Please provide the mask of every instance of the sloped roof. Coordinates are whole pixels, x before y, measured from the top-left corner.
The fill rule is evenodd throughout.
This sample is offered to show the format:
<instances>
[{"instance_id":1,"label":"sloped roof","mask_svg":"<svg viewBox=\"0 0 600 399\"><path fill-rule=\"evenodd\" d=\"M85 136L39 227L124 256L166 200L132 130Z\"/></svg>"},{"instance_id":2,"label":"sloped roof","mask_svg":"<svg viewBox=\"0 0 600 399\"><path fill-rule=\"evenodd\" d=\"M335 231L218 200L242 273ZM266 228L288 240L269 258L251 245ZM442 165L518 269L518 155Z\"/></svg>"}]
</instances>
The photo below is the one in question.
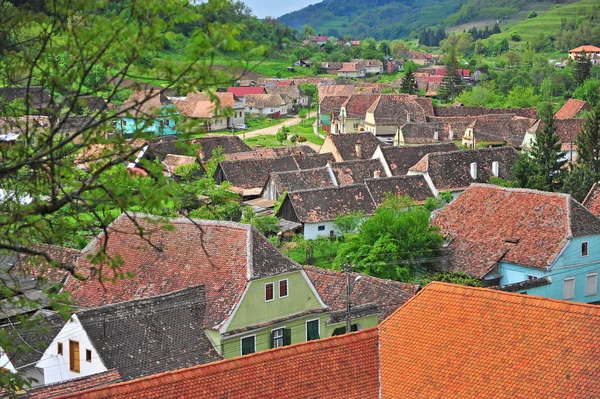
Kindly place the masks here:
<instances>
[{"instance_id":1,"label":"sloped roof","mask_svg":"<svg viewBox=\"0 0 600 399\"><path fill-rule=\"evenodd\" d=\"M538 117L536 108L489 108L474 106L434 106L435 116L442 117L470 117L488 115L492 115L509 114L528 118L537 119Z\"/></svg>"},{"instance_id":2,"label":"sloped roof","mask_svg":"<svg viewBox=\"0 0 600 399\"><path fill-rule=\"evenodd\" d=\"M335 176L337 183L341 186L362 183L365 179L374 178L375 172L379 171L381 176L385 176L384 167L378 159L365 159L363 160L356 160L341 162L336 162L331 164L331 170Z\"/></svg>"},{"instance_id":3,"label":"sloped roof","mask_svg":"<svg viewBox=\"0 0 600 399\"><path fill-rule=\"evenodd\" d=\"M594 184L587 195L582 204L592 213L600 218L600 186L598 183L594 183Z\"/></svg>"},{"instance_id":4,"label":"sloped roof","mask_svg":"<svg viewBox=\"0 0 600 399\"><path fill-rule=\"evenodd\" d=\"M267 147L261 147L241 152L226 154L225 160L228 161L264 158L273 158L294 155L307 155L316 154L315 150L306 145L299 145L295 146Z\"/></svg>"},{"instance_id":5,"label":"sloped roof","mask_svg":"<svg viewBox=\"0 0 600 399\"><path fill-rule=\"evenodd\" d=\"M598 342L597 332L600 328L600 310L597 306L542 298L513 293L434 282L430 284L380 325L380 350L381 398L421 397L426 398L440 397L465 398L584 398L600 396L600 389L596 383L600 377L600 359L597 355Z\"/></svg>"},{"instance_id":6,"label":"sloped roof","mask_svg":"<svg viewBox=\"0 0 600 399\"><path fill-rule=\"evenodd\" d=\"M585 122L585 119L579 118L572 118L568 119L554 119L554 125L556 132L560 137L561 142L564 144L574 142L575 138L581 130L583 130ZM544 128L544 122L540 119L533 126L532 125L528 131L535 134L539 131Z\"/></svg>"},{"instance_id":7,"label":"sloped roof","mask_svg":"<svg viewBox=\"0 0 600 399\"><path fill-rule=\"evenodd\" d=\"M32 86L28 88L24 87L0 88L0 97L2 101L9 104L16 100L20 100L25 104L28 99L29 103L29 107L33 109L41 109L49 107L52 99L49 93L44 87L38 86Z\"/></svg>"},{"instance_id":8,"label":"sloped roof","mask_svg":"<svg viewBox=\"0 0 600 399\"><path fill-rule=\"evenodd\" d=\"M448 248L451 253L448 267L454 270L461 270L477 277L483 277L500 260L526 266L544 269L552 265L569 238L600 234L600 220L568 195L523 189L509 189L496 186L474 184L447 206L434 215L433 224L440 227L441 231L450 242Z\"/></svg>"},{"instance_id":9,"label":"sloped roof","mask_svg":"<svg viewBox=\"0 0 600 399\"><path fill-rule=\"evenodd\" d=\"M554 117L557 119L564 119L575 118L578 113L582 111L591 111L591 105L586 101L574 99L568 99L566 103L555 113Z\"/></svg>"},{"instance_id":10,"label":"sloped roof","mask_svg":"<svg viewBox=\"0 0 600 399\"><path fill-rule=\"evenodd\" d=\"M381 148L384 158L388 165L393 176L399 176L406 175L411 167L418 163L425 155L435 152L446 152L458 150L457 144L450 142L449 143L435 144L401 147L390 146Z\"/></svg>"},{"instance_id":11,"label":"sloped roof","mask_svg":"<svg viewBox=\"0 0 600 399\"><path fill-rule=\"evenodd\" d=\"M202 330L206 307L204 286L189 288L159 296L120 303L83 311L76 314L86 333L105 366L110 369L116 369L124 381L166 371L203 364L222 359Z\"/></svg>"},{"instance_id":12,"label":"sloped roof","mask_svg":"<svg viewBox=\"0 0 600 399\"><path fill-rule=\"evenodd\" d=\"M25 394L17 396L19 398L26 399L49 399L68 394L75 393L94 388L112 384L123 381L118 371L113 369L100 373L47 385L36 386L30 389L27 389Z\"/></svg>"},{"instance_id":13,"label":"sloped roof","mask_svg":"<svg viewBox=\"0 0 600 399\"><path fill-rule=\"evenodd\" d=\"M62 398L99 399L124 399L155 398L170 399L215 397L213 398L236 398L259 399L266 397L313 398L343 399L348 398L375 398L378 394L378 334L376 329L368 329L357 332L283 347L200 366L170 372L87 391L80 394L68 395Z\"/></svg>"},{"instance_id":14,"label":"sloped roof","mask_svg":"<svg viewBox=\"0 0 600 399\"><path fill-rule=\"evenodd\" d=\"M197 162L197 158L195 157L180 155L168 154L165 158L163 162L170 168L172 174L178 166L192 164Z\"/></svg>"},{"instance_id":15,"label":"sloped roof","mask_svg":"<svg viewBox=\"0 0 600 399\"><path fill-rule=\"evenodd\" d=\"M341 69L338 70L338 72L355 72L365 68L358 63L356 62L344 62Z\"/></svg>"},{"instance_id":16,"label":"sloped roof","mask_svg":"<svg viewBox=\"0 0 600 399\"><path fill-rule=\"evenodd\" d=\"M227 90L228 93L232 93L237 97L243 98L247 95L252 94L264 94L266 93L265 88L264 86L248 86L246 87L229 87Z\"/></svg>"},{"instance_id":17,"label":"sloped roof","mask_svg":"<svg viewBox=\"0 0 600 399\"><path fill-rule=\"evenodd\" d=\"M356 93L356 88L352 85L340 85L330 84L332 85L317 86L318 93L318 97L320 101L329 96L349 96Z\"/></svg>"},{"instance_id":18,"label":"sloped roof","mask_svg":"<svg viewBox=\"0 0 600 399\"><path fill-rule=\"evenodd\" d=\"M424 111L426 116L430 117L434 116L434 109L431 98L420 97L416 97L415 100L421 107Z\"/></svg>"},{"instance_id":19,"label":"sloped roof","mask_svg":"<svg viewBox=\"0 0 600 399\"><path fill-rule=\"evenodd\" d=\"M90 264L87 256L95 253L103 246L104 234L100 235L84 249L76 270L84 276L96 276L85 281L68 278L64 289L72 294L72 298L84 307L91 307L160 295L190 287L204 285L206 289L206 312L204 322L206 329L218 326L229 316L240 299L248 281L300 269L300 266L276 250L268 240L249 225L228 222L210 221L182 218L168 220L174 229L168 230L153 217L145 215L133 215L137 224L144 229L144 237L139 237L138 228L124 213L109 226L107 253L112 257L119 255L124 260L118 271L135 273L135 277L120 281L98 281L99 266ZM113 278L112 272L107 265L102 270L104 277Z\"/></svg>"},{"instance_id":20,"label":"sloped roof","mask_svg":"<svg viewBox=\"0 0 600 399\"><path fill-rule=\"evenodd\" d=\"M329 163L335 162L335 159L331 153L321 153L323 154L307 153L303 154L299 153L300 154L293 154L294 160L298 166L299 169L312 169L322 167Z\"/></svg>"},{"instance_id":21,"label":"sloped roof","mask_svg":"<svg viewBox=\"0 0 600 399\"><path fill-rule=\"evenodd\" d=\"M433 152L426 155L419 162L409 169L409 171L416 172L427 172L437 190L439 191L452 190L462 190L474 183L487 183L493 175L492 170L492 162L499 162L499 177L505 179L509 179L511 175L512 166L518 158L518 152L512 147L496 147L470 150L445 152ZM477 167L477 176L474 180L470 173L471 163L475 163Z\"/></svg>"},{"instance_id":22,"label":"sloped roof","mask_svg":"<svg viewBox=\"0 0 600 399\"><path fill-rule=\"evenodd\" d=\"M399 195L405 195L411 198L418 203L423 203L426 199L435 197L423 176L416 175L414 176L401 176L374 178L368 179L364 181L377 206L381 205L386 198L386 194Z\"/></svg>"},{"instance_id":23,"label":"sloped roof","mask_svg":"<svg viewBox=\"0 0 600 399\"><path fill-rule=\"evenodd\" d=\"M210 119L216 115L219 108L233 108L235 104L235 97L233 93L225 93L219 92L211 93L201 92L199 93L188 93L184 99L180 99L172 100L178 111L178 112L189 117L194 118Z\"/></svg>"},{"instance_id":24,"label":"sloped roof","mask_svg":"<svg viewBox=\"0 0 600 399\"><path fill-rule=\"evenodd\" d=\"M290 192L316 188L331 187L335 185L333 181L328 166L318 168L284 172L276 172L270 174L270 180L275 186L278 193Z\"/></svg>"},{"instance_id":25,"label":"sloped roof","mask_svg":"<svg viewBox=\"0 0 600 399\"><path fill-rule=\"evenodd\" d=\"M190 156L198 155L202 162L207 162L212 156L212 152L220 147L226 156L230 154L239 152L250 151L250 147L242 141L241 137L229 135L213 135L207 134L205 137L189 140L189 141L178 139L174 136L165 136L157 138L148 143L153 154L157 155L162 162L168 154ZM197 145L197 148L192 147Z\"/></svg>"},{"instance_id":26,"label":"sloped roof","mask_svg":"<svg viewBox=\"0 0 600 399\"><path fill-rule=\"evenodd\" d=\"M416 294L418 286L416 285L372 277L364 274L350 272L351 282L361 275L359 280L355 282L352 288L351 303L353 307L369 304L376 304L379 311L379 321L381 322L399 307ZM346 305L346 272L339 271L310 266L304 266L304 270L325 304L335 311L345 310Z\"/></svg>"},{"instance_id":27,"label":"sloped roof","mask_svg":"<svg viewBox=\"0 0 600 399\"><path fill-rule=\"evenodd\" d=\"M163 106L172 105L172 102L167 97L164 92L154 89L147 90L135 90L119 109L126 111L125 115L130 114L134 117L139 117L143 115L150 116L154 116Z\"/></svg>"},{"instance_id":28,"label":"sloped roof","mask_svg":"<svg viewBox=\"0 0 600 399\"><path fill-rule=\"evenodd\" d=\"M410 120L416 122L426 122L426 114L420 104L415 101L415 96L403 94L386 94L380 96L366 112L373 114L376 124L380 124L384 125L405 123L408 119L408 115L410 115Z\"/></svg>"},{"instance_id":29,"label":"sloped roof","mask_svg":"<svg viewBox=\"0 0 600 399\"><path fill-rule=\"evenodd\" d=\"M580 46L571 50L567 51L570 53L574 52L577 53L584 51L585 52L600 52L600 48L590 45L583 45L585 46Z\"/></svg>"},{"instance_id":30,"label":"sloped roof","mask_svg":"<svg viewBox=\"0 0 600 399\"><path fill-rule=\"evenodd\" d=\"M98 96L79 96L77 99L77 103L80 107L88 109L88 113L95 113L109 110L108 103L102 97Z\"/></svg>"},{"instance_id":31,"label":"sloped roof","mask_svg":"<svg viewBox=\"0 0 600 399\"><path fill-rule=\"evenodd\" d=\"M346 215L351 211L360 211L366 215L370 215L374 213L376 206L367 188L364 184L354 184L345 186L331 187L289 192L285 200L290 202L299 221L303 223L310 223L334 220L336 216L342 214Z\"/></svg>"},{"instance_id":32,"label":"sloped roof","mask_svg":"<svg viewBox=\"0 0 600 399\"><path fill-rule=\"evenodd\" d=\"M266 87L267 94L274 94L285 95L294 100L299 99L303 97L308 97L300 90L299 86L293 85L289 85L285 86L281 85L274 85L276 86Z\"/></svg>"},{"instance_id":33,"label":"sloped roof","mask_svg":"<svg viewBox=\"0 0 600 399\"><path fill-rule=\"evenodd\" d=\"M326 140L330 140L339 153L343 161L347 161L359 159L370 159L377 148L381 143L371 132L355 132L354 133L332 134L327 135ZM361 144L361 157L357 156L356 151L356 144L359 140Z\"/></svg>"},{"instance_id":34,"label":"sloped roof","mask_svg":"<svg viewBox=\"0 0 600 399\"><path fill-rule=\"evenodd\" d=\"M223 178L235 187L247 189L263 187L271 172L299 170L299 169L292 156L285 156L274 158L264 158L246 159L220 162L215 173L215 176L222 174Z\"/></svg>"},{"instance_id":35,"label":"sloped roof","mask_svg":"<svg viewBox=\"0 0 600 399\"><path fill-rule=\"evenodd\" d=\"M500 115L495 116L483 117L477 119L472 125L474 135L476 141L501 142L509 144L515 147L520 147L527 131L531 127L535 124L536 119L525 118L515 116L515 117Z\"/></svg>"},{"instance_id":36,"label":"sloped roof","mask_svg":"<svg viewBox=\"0 0 600 399\"><path fill-rule=\"evenodd\" d=\"M346 108L346 114L348 118L357 118L364 119L367 111L379 97L379 95L369 94L356 94L349 96L346 102L341 105Z\"/></svg>"},{"instance_id":37,"label":"sloped roof","mask_svg":"<svg viewBox=\"0 0 600 399\"><path fill-rule=\"evenodd\" d=\"M267 108L278 108L287 103L280 94L247 94L245 97L245 102L246 106L251 107L260 108L258 109Z\"/></svg>"},{"instance_id":38,"label":"sloped roof","mask_svg":"<svg viewBox=\"0 0 600 399\"><path fill-rule=\"evenodd\" d=\"M446 129L443 123L414 123L410 122L400 126L404 143L409 144L415 144L436 143L451 140L449 133L449 129ZM438 139L435 138L436 131L438 134Z\"/></svg>"},{"instance_id":39,"label":"sloped roof","mask_svg":"<svg viewBox=\"0 0 600 399\"><path fill-rule=\"evenodd\" d=\"M348 100L349 96L329 96L324 98L320 102L320 110L321 114L325 114L333 112L335 114L339 114L342 104Z\"/></svg>"}]
</instances>

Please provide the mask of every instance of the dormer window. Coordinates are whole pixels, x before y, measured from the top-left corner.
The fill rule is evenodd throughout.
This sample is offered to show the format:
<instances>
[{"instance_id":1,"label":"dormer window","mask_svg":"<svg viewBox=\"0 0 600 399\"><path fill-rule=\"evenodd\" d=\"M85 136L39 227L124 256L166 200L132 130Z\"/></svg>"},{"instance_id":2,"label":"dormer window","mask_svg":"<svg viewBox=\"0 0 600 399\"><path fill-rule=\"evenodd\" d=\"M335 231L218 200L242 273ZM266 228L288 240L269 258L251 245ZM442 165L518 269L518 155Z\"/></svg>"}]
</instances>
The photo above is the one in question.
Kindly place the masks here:
<instances>
[{"instance_id":1,"label":"dormer window","mask_svg":"<svg viewBox=\"0 0 600 399\"><path fill-rule=\"evenodd\" d=\"M265 284L265 302L272 301L274 298L274 283L269 283Z\"/></svg>"},{"instance_id":2,"label":"dormer window","mask_svg":"<svg viewBox=\"0 0 600 399\"><path fill-rule=\"evenodd\" d=\"M581 243L581 256L583 257L588 256L589 247L589 243L586 241Z\"/></svg>"}]
</instances>

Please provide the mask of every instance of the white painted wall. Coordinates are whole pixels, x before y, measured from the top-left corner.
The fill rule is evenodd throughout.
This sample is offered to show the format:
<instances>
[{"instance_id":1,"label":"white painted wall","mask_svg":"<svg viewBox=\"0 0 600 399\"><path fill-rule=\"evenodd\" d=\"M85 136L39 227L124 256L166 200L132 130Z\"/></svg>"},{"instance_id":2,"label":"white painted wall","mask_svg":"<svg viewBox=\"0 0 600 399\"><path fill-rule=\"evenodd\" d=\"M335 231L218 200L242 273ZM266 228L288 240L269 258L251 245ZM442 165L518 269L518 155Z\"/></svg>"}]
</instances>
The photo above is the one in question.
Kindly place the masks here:
<instances>
[{"instance_id":1,"label":"white painted wall","mask_svg":"<svg viewBox=\"0 0 600 399\"><path fill-rule=\"evenodd\" d=\"M341 235L340 231L336 227L334 221L324 221L326 222L312 223L304 223L304 239L308 240L311 239L315 239L319 236L329 237L330 231L334 231L336 235ZM324 231L319 231L318 226L324 226Z\"/></svg>"},{"instance_id":2,"label":"white painted wall","mask_svg":"<svg viewBox=\"0 0 600 399\"><path fill-rule=\"evenodd\" d=\"M107 369L103 363L76 315L73 315L57 335L41 357L36 366L43 371L45 384L66 381L76 378L96 374L107 371ZM69 358L69 340L79 342L80 362L80 373L70 371ZM86 349L92 350L92 362L86 362ZM59 355L57 351L59 341L63 343L63 354Z\"/></svg>"}]
</instances>

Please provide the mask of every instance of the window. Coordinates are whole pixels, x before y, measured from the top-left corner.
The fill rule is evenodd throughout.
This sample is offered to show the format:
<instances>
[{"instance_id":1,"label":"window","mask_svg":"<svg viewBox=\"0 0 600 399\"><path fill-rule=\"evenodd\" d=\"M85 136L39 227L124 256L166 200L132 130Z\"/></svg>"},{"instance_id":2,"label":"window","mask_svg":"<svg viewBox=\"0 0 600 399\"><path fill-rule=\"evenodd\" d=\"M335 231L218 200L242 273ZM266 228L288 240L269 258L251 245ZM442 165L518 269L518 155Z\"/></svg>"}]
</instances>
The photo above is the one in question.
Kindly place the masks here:
<instances>
[{"instance_id":1,"label":"window","mask_svg":"<svg viewBox=\"0 0 600 399\"><path fill-rule=\"evenodd\" d=\"M318 339L320 338L320 324L319 319L314 319L316 320L310 320L306 322L306 340L308 341Z\"/></svg>"},{"instance_id":2,"label":"window","mask_svg":"<svg viewBox=\"0 0 600 399\"><path fill-rule=\"evenodd\" d=\"M255 334L250 336L244 337L241 338L241 355L251 354L256 352L256 338Z\"/></svg>"},{"instance_id":3,"label":"window","mask_svg":"<svg viewBox=\"0 0 600 399\"><path fill-rule=\"evenodd\" d=\"M537 278L536 276L528 275L527 276L527 280L533 280Z\"/></svg>"},{"instance_id":4,"label":"window","mask_svg":"<svg viewBox=\"0 0 600 399\"><path fill-rule=\"evenodd\" d=\"M69 344L69 363L70 371L78 373L80 372L80 362L79 343L76 341L71 341L70 339Z\"/></svg>"},{"instance_id":5,"label":"window","mask_svg":"<svg viewBox=\"0 0 600 399\"><path fill-rule=\"evenodd\" d=\"M266 284L265 285L265 300L266 302L271 301L274 299L274 283L268 283Z\"/></svg>"},{"instance_id":6,"label":"window","mask_svg":"<svg viewBox=\"0 0 600 399\"><path fill-rule=\"evenodd\" d=\"M276 348L284 346L283 335L284 337L284 328L280 328L272 331L271 334L272 339L271 348Z\"/></svg>"},{"instance_id":7,"label":"window","mask_svg":"<svg viewBox=\"0 0 600 399\"><path fill-rule=\"evenodd\" d=\"M60 341L58 344L57 342L57 354L59 355L63 355L63 345Z\"/></svg>"},{"instance_id":8,"label":"window","mask_svg":"<svg viewBox=\"0 0 600 399\"><path fill-rule=\"evenodd\" d=\"M588 242L582 242L581 245L581 256L583 257L588 256L588 249L589 245Z\"/></svg>"},{"instance_id":9,"label":"window","mask_svg":"<svg viewBox=\"0 0 600 399\"><path fill-rule=\"evenodd\" d=\"M165 122L166 127L167 126L170 126L170 120L167 119Z\"/></svg>"},{"instance_id":10,"label":"window","mask_svg":"<svg viewBox=\"0 0 600 399\"><path fill-rule=\"evenodd\" d=\"M125 120L120 121L122 122L122 126L126 126L127 125L127 121Z\"/></svg>"},{"instance_id":11,"label":"window","mask_svg":"<svg viewBox=\"0 0 600 399\"><path fill-rule=\"evenodd\" d=\"M575 278L571 277L569 278L565 278L563 281L563 299L573 299L575 296Z\"/></svg>"},{"instance_id":12,"label":"window","mask_svg":"<svg viewBox=\"0 0 600 399\"><path fill-rule=\"evenodd\" d=\"M164 126L164 121L162 120L160 120L159 123L160 128L163 128Z\"/></svg>"},{"instance_id":13,"label":"window","mask_svg":"<svg viewBox=\"0 0 600 399\"><path fill-rule=\"evenodd\" d=\"M359 125L359 123L354 123L353 126L354 129L358 129Z\"/></svg>"},{"instance_id":14,"label":"window","mask_svg":"<svg viewBox=\"0 0 600 399\"><path fill-rule=\"evenodd\" d=\"M333 331L332 336L342 335L346 333L346 327L345 325L337 328ZM353 332L358 331L358 327L357 324L352 324L351 327L351 332Z\"/></svg>"},{"instance_id":15,"label":"window","mask_svg":"<svg viewBox=\"0 0 600 399\"><path fill-rule=\"evenodd\" d=\"M283 298L288 296L288 279L283 279L285 280L279 280L279 298Z\"/></svg>"},{"instance_id":16,"label":"window","mask_svg":"<svg viewBox=\"0 0 600 399\"><path fill-rule=\"evenodd\" d=\"M88 362L92 362L92 351L88 349L86 349L86 361Z\"/></svg>"},{"instance_id":17,"label":"window","mask_svg":"<svg viewBox=\"0 0 600 399\"><path fill-rule=\"evenodd\" d=\"M325 226L323 225L319 226L318 227L318 231L325 231Z\"/></svg>"},{"instance_id":18,"label":"window","mask_svg":"<svg viewBox=\"0 0 600 399\"><path fill-rule=\"evenodd\" d=\"M585 295L588 296L593 296L597 294L597 282L598 278L597 277L597 273L590 273L592 274L587 274L586 279L586 290Z\"/></svg>"}]
</instances>

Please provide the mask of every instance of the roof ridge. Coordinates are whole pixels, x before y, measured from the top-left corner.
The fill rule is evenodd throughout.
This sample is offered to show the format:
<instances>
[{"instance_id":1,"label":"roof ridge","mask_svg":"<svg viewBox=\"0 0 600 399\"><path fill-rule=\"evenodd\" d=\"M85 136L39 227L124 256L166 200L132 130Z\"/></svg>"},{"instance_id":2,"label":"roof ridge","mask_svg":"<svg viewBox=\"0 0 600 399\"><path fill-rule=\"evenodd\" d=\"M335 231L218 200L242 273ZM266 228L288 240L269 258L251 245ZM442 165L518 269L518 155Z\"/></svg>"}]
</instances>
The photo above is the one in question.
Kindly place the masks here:
<instances>
[{"instance_id":1,"label":"roof ridge","mask_svg":"<svg viewBox=\"0 0 600 399\"><path fill-rule=\"evenodd\" d=\"M311 192L326 190L351 188L360 187L366 188L365 187L367 186L363 182L359 183L356 183L347 185L339 186L324 187L320 188L315 188L299 190L288 193L289 194L293 194Z\"/></svg>"},{"instance_id":2,"label":"roof ridge","mask_svg":"<svg viewBox=\"0 0 600 399\"><path fill-rule=\"evenodd\" d=\"M586 203L590 198L595 190L598 186L598 182L595 182L590 190L584 199L581 204L585 207L587 208Z\"/></svg>"},{"instance_id":3,"label":"roof ridge","mask_svg":"<svg viewBox=\"0 0 600 399\"><path fill-rule=\"evenodd\" d=\"M551 192L534 189L526 188L522 188L504 187L487 183L472 183L469 187L477 187L490 188L495 189L501 191L521 193L528 193L541 195L553 197L553 196L573 199L570 194L567 193Z\"/></svg>"}]
</instances>

